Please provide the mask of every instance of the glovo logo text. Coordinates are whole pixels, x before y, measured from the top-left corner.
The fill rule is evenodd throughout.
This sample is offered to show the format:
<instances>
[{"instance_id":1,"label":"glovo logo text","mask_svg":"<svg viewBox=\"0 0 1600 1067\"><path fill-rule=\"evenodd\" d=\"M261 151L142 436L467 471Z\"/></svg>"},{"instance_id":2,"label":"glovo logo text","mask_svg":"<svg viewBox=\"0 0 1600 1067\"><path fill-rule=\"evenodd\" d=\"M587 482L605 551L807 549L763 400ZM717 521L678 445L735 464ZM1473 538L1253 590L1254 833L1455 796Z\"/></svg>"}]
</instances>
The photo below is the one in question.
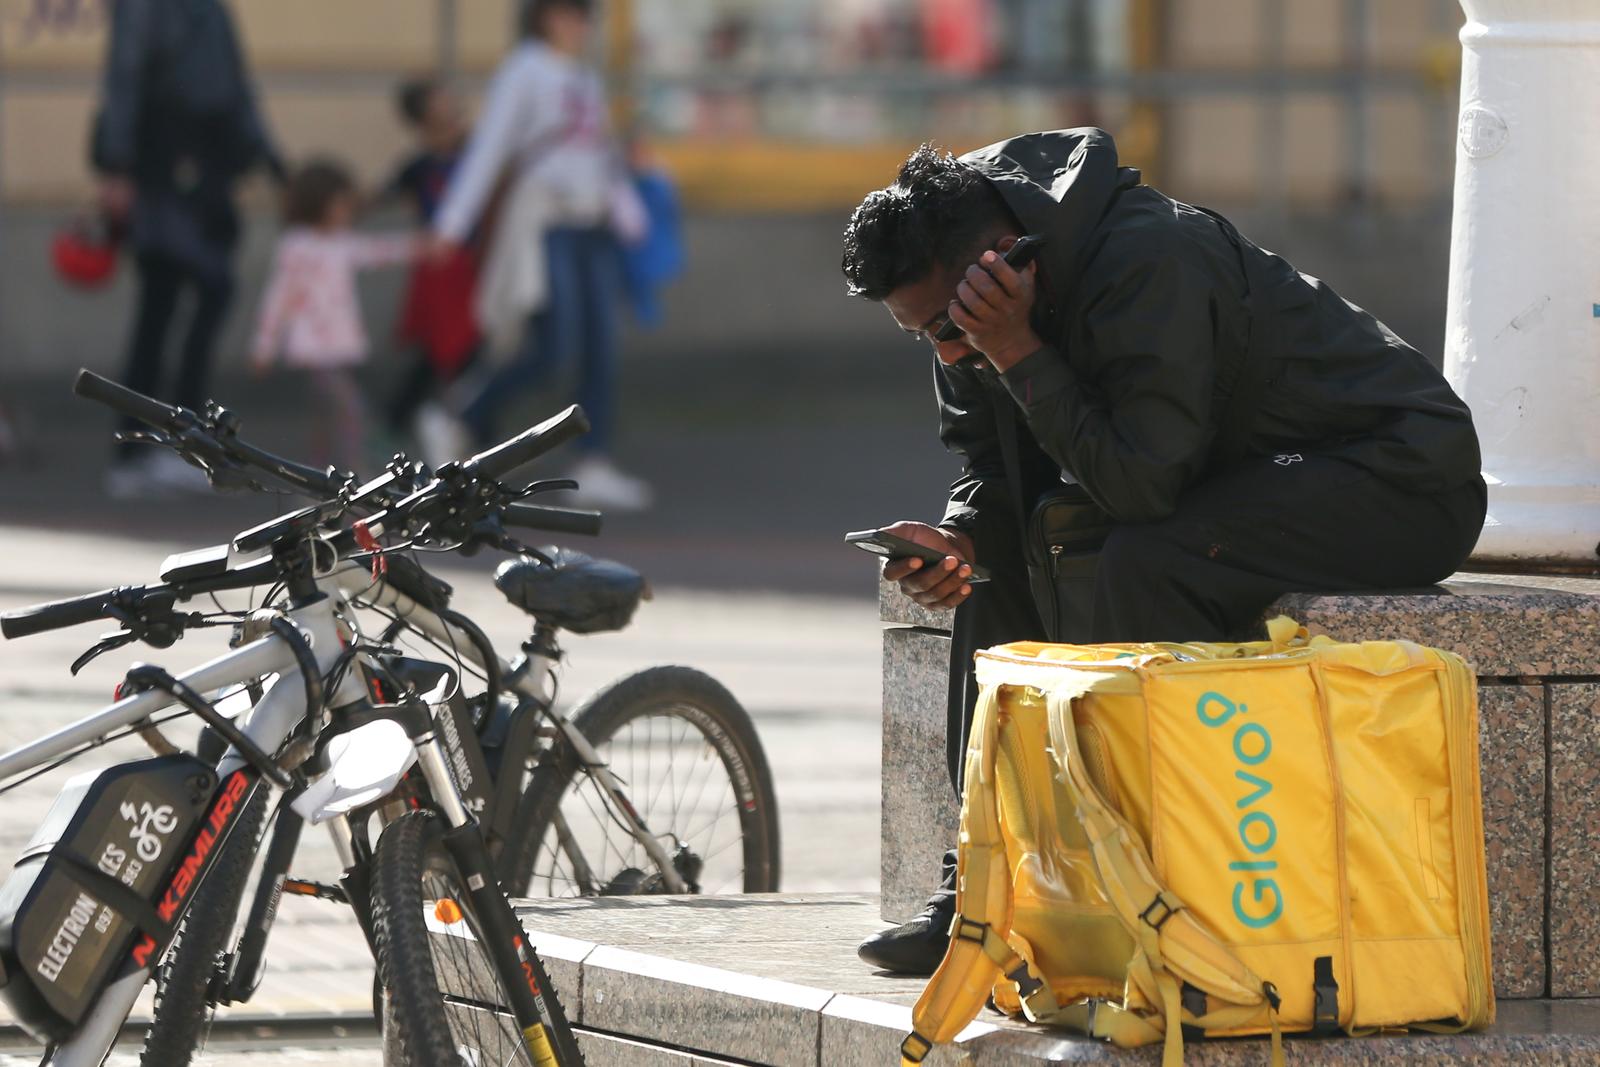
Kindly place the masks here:
<instances>
[{"instance_id":1,"label":"glovo logo text","mask_svg":"<svg viewBox=\"0 0 1600 1067\"><path fill-rule=\"evenodd\" d=\"M1279 867L1273 853L1278 834L1276 823L1264 804L1274 789L1265 767L1273 749L1270 731L1261 723L1242 719L1249 714L1248 704L1236 704L1220 693L1209 691L1200 696L1196 708L1198 719L1208 728L1225 732L1232 730L1231 748L1238 765L1233 773L1242 790L1235 806L1241 814L1236 827L1242 857L1228 863L1228 870L1237 876L1232 889L1232 910L1238 921L1253 929L1263 929L1275 923L1284 913L1284 900L1277 880L1269 875Z\"/></svg>"}]
</instances>

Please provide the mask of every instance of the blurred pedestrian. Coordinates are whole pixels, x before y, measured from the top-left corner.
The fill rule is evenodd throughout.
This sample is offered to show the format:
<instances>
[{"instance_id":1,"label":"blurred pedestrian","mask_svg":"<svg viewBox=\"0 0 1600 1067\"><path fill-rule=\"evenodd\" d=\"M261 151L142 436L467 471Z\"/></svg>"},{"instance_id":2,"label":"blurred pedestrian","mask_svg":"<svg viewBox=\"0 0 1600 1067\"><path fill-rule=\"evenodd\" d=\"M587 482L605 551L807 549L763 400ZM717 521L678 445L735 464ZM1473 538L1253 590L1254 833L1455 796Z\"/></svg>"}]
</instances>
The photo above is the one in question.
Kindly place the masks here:
<instances>
[{"instance_id":1,"label":"blurred pedestrian","mask_svg":"<svg viewBox=\"0 0 1600 1067\"><path fill-rule=\"evenodd\" d=\"M530 388L541 387L566 358L575 354L579 362L578 397L594 428L581 444L582 456L572 472L585 502L617 510L646 508L653 498L648 484L619 470L610 458L615 426L616 360L616 307L621 283L617 226L637 240L645 216L608 136L606 103L599 74L583 59L594 26L591 0L530 0L523 9L523 39L495 72L481 116L434 223L441 254L460 245L483 215L498 186L504 189L479 281L477 314L493 355L505 351L507 336L527 335L506 361L494 369L463 411L466 424L481 443L498 437L496 422L505 404Z\"/></svg>"},{"instance_id":2,"label":"blurred pedestrian","mask_svg":"<svg viewBox=\"0 0 1600 1067\"><path fill-rule=\"evenodd\" d=\"M401 314L398 340L412 348L412 362L389 401L385 420L390 433L397 438L411 432L418 440L424 458L433 465L464 457L470 442L439 401L440 390L456 379L475 358L480 339L473 311L477 250L469 243L442 256L420 259L414 267ZM447 86L433 79L414 79L401 84L396 100L401 117L415 138L415 149L388 183L383 196L408 200L421 227L430 226L464 148L467 131L459 99Z\"/></svg>"},{"instance_id":3,"label":"blurred pedestrian","mask_svg":"<svg viewBox=\"0 0 1600 1067\"><path fill-rule=\"evenodd\" d=\"M287 227L278 243L251 350L251 367L259 376L279 360L302 377L312 413L311 454L316 464L331 462L344 471L364 470L365 404L353 370L368 356L368 339L362 324L355 283L357 270L414 261L422 249L421 237L413 233L380 235L354 232L351 227L357 208L356 186L347 169L336 163L320 159L298 169L289 185L285 211Z\"/></svg>"},{"instance_id":4,"label":"blurred pedestrian","mask_svg":"<svg viewBox=\"0 0 1600 1067\"><path fill-rule=\"evenodd\" d=\"M644 209L643 237L623 247L623 262L626 291L635 321L645 328L659 327L664 317L660 294L663 287L682 272L686 258L682 232L681 208L676 184L655 158L642 134L635 132L627 140L626 148L629 177Z\"/></svg>"},{"instance_id":5,"label":"blurred pedestrian","mask_svg":"<svg viewBox=\"0 0 1600 1067\"><path fill-rule=\"evenodd\" d=\"M100 178L100 206L110 220L127 222L139 277L139 294L122 381L133 388L195 409L204 403L214 344L233 292L232 257L240 229L234 202L235 185L250 169L263 164L281 179L284 170L257 108L244 59L227 8L218 0L118 0L113 4L101 105L92 134L91 161ZM108 476L107 489L116 497L134 496L196 473L165 450L140 458L123 445ZM193 307L175 376L162 372L168 333L182 295L191 294Z\"/></svg>"}]
</instances>

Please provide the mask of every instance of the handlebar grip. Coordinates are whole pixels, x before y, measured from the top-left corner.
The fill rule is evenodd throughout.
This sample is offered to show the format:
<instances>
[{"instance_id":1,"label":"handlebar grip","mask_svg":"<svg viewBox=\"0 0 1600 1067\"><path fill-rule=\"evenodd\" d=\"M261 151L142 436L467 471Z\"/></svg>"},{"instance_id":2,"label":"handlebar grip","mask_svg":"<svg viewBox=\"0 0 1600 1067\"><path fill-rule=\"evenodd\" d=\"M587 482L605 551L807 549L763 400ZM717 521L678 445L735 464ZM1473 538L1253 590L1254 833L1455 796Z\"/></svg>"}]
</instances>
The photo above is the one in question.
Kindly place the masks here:
<instances>
[{"instance_id":1,"label":"handlebar grip","mask_svg":"<svg viewBox=\"0 0 1600 1067\"><path fill-rule=\"evenodd\" d=\"M561 413L486 451L470 458L464 465L478 476L497 479L562 444L587 432L590 428L589 420L579 406L571 405Z\"/></svg>"},{"instance_id":2,"label":"handlebar grip","mask_svg":"<svg viewBox=\"0 0 1600 1067\"><path fill-rule=\"evenodd\" d=\"M159 401L85 369L81 369L73 385L74 394L101 403L123 414L164 430L173 429L182 409Z\"/></svg>"},{"instance_id":3,"label":"handlebar grip","mask_svg":"<svg viewBox=\"0 0 1600 1067\"><path fill-rule=\"evenodd\" d=\"M514 503L506 506L502 512L502 522L506 525L557 533L590 536L597 536L601 531L603 517L600 512L538 505Z\"/></svg>"},{"instance_id":4,"label":"handlebar grip","mask_svg":"<svg viewBox=\"0 0 1600 1067\"><path fill-rule=\"evenodd\" d=\"M108 589L77 597L22 608L0 615L0 632L6 639L14 639L106 618L106 610L116 590Z\"/></svg>"}]
</instances>

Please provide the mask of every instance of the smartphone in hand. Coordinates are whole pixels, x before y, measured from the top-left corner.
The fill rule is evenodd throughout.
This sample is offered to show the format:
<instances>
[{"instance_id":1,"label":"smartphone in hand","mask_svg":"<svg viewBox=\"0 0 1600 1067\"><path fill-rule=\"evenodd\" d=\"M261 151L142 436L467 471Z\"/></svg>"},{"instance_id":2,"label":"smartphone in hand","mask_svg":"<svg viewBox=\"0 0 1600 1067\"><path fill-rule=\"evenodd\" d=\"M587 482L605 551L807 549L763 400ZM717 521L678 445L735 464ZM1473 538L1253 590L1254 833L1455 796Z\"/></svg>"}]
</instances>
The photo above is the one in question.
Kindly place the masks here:
<instances>
[{"instance_id":1,"label":"smartphone in hand","mask_svg":"<svg viewBox=\"0 0 1600 1067\"><path fill-rule=\"evenodd\" d=\"M865 551L890 559L916 558L922 560L928 566L941 564L945 557L954 554L927 547L881 530L876 529L846 533L845 542ZM966 580L970 585L990 581L990 575L985 569L975 564L969 563L971 574Z\"/></svg>"},{"instance_id":2,"label":"smartphone in hand","mask_svg":"<svg viewBox=\"0 0 1600 1067\"><path fill-rule=\"evenodd\" d=\"M1047 239L1039 235L1028 235L1020 238L1009 248L1002 258L1004 262L1015 270L1021 270L1034 260ZM962 336L963 330L952 321L947 320L933 335L934 340L943 342L954 340Z\"/></svg>"}]
</instances>

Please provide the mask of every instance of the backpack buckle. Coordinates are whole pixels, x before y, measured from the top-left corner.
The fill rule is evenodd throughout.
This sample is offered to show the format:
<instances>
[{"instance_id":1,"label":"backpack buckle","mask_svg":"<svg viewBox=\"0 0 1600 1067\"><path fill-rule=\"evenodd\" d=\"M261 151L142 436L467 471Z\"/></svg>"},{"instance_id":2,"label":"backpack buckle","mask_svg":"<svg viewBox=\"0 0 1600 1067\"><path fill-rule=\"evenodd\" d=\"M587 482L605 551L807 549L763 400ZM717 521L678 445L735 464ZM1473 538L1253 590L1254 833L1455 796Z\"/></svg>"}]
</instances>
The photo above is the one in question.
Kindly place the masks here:
<instances>
[{"instance_id":1,"label":"backpack buckle","mask_svg":"<svg viewBox=\"0 0 1600 1067\"><path fill-rule=\"evenodd\" d=\"M957 913L954 917L949 933L950 937L954 939L970 941L981 945L985 943L989 929L989 924L971 920Z\"/></svg>"},{"instance_id":2,"label":"backpack buckle","mask_svg":"<svg viewBox=\"0 0 1600 1067\"><path fill-rule=\"evenodd\" d=\"M1139 918L1148 925L1157 931L1178 911L1182 908L1182 904L1168 899L1165 892L1158 892L1147 907L1140 913ZM1152 919L1152 913L1156 911L1161 908L1160 917Z\"/></svg>"},{"instance_id":3,"label":"backpack buckle","mask_svg":"<svg viewBox=\"0 0 1600 1067\"><path fill-rule=\"evenodd\" d=\"M1036 1023L1053 1015L1060 1009L1047 984L1033 975L1026 960L1021 960L1013 970L1006 973L1005 977L1016 986L1022 1010L1028 1021Z\"/></svg>"},{"instance_id":4,"label":"backpack buckle","mask_svg":"<svg viewBox=\"0 0 1600 1067\"><path fill-rule=\"evenodd\" d=\"M921 1063L933 1048L933 1043L913 1030L903 1041L901 1047L901 1056L907 1061L914 1064Z\"/></svg>"}]
</instances>

